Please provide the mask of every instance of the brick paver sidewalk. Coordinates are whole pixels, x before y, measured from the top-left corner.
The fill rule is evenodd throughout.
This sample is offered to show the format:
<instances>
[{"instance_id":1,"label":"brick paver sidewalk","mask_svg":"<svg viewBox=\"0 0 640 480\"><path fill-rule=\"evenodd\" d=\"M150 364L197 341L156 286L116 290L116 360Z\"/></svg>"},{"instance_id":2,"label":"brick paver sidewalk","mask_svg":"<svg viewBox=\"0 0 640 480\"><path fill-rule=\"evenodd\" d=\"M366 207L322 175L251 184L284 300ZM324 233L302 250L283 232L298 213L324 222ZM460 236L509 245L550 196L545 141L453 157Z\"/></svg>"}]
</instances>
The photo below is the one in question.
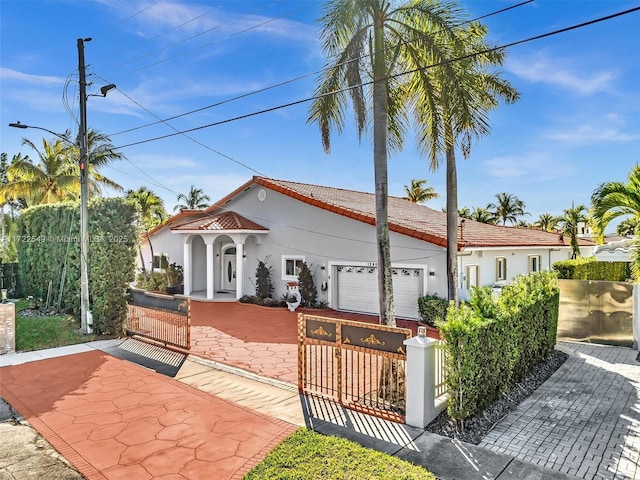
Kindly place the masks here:
<instances>
[{"instance_id":1,"label":"brick paver sidewalk","mask_svg":"<svg viewBox=\"0 0 640 480\"><path fill-rule=\"evenodd\" d=\"M563 342L559 342L558 348L570 354L564 365L515 411L503 419L483 440L480 445L496 452L510 454L520 459L586 479L640 480L640 363L635 359L639 352L628 348Z\"/></svg>"}]
</instances>

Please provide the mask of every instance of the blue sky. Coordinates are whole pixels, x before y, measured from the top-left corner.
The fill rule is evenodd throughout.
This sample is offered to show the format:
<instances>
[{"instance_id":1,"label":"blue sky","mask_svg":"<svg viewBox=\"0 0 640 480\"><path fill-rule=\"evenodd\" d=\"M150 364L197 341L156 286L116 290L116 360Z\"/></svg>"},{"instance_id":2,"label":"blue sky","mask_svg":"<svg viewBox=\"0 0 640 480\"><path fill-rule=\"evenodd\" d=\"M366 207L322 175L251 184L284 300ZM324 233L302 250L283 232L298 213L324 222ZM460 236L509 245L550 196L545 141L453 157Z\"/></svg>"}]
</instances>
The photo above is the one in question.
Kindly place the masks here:
<instances>
[{"instance_id":1,"label":"blue sky","mask_svg":"<svg viewBox=\"0 0 640 480\"><path fill-rule=\"evenodd\" d=\"M120 132L198 109L305 75L301 80L169 121L173 129L184 130L225 120L310 97L324 60L319 43L319 23L323 2L307 0L223 1L125 0L0 0L1 152L34 154L20 143L25 136L34 141L52 137L45 132L10 128L6 124L17 121L59 132L78 130L77 38L93 37L84 47L91 94L109 82L118 86L105 97L88 97L88 126L109 135L117 147L176 132L162 123L124 133ZM560 214L573 203L588 205L593 190L603 181L623 181L640 156L640 12L636 12L576 30L510 48L502 73L519 91L522 99L514 105L503 105L491 114L491 135L476 143L468 160L458 157L459 206L484 207L501 191L514 194L524 201L532 222L542 213ZM146 185L163 197L168 211L173 211L177 193L186 193L192 184L204 189L214 202L259 173L269 177L374 192L371 141L366 137L359 143L351 120L341 135L333 134L331 155L323 153L317 124L307 124L309 102L194 132L123 148L127 159L102 172L128 189ZM503 45L640 6L639 1L609 0L538 0L484 20L492 42ZM389 158L389 194L401 196L412 178L426 178L442 197L427 204L440 210L445 203L445 169L433 174L415 148L410 133L404 151ZM515 1L468 0L459 2L473 18L519 3Z\"/></svg>"}]
</instances>

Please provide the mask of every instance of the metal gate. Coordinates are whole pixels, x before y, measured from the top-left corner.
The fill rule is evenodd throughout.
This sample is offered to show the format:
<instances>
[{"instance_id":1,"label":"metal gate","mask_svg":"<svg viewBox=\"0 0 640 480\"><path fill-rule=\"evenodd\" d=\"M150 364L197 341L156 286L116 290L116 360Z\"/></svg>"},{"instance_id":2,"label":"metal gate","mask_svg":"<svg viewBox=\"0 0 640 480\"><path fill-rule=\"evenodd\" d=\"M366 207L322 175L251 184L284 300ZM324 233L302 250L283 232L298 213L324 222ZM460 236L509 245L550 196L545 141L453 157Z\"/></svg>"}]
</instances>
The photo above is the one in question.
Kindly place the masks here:
<instances>
[{"instance_id":1,"label":"metal gate","mask_svg":"<svg viewBox=\"0 0 640 480\"><path fill-rule=\"evenodd\" d=\"M298 386L301 394L324 398L334 401L347 408L397 422L404 422L406 399L406 355L403 341L411 336L412 330L304 314L298 314Z\"/></svg>"},{"instance_id":2,"label":"metal gate","mask_svg":"<svg viewBox=\"0 0 640 480\"><path fill-rule=\"evenodd\" d=\"M126 326L127 333L131 335L138 335L169 345L180 347L186 349L190 349L190 297L178 297L146 292L142 290L131 288L128 294L128 307Z\"/></svg>"},{"instance_id":3,"label":"metal gate","mask_svg":"<svg viewBox=\"0 0 640 480\"><path fill-rule=\"evenodd\" d=\"M633 283L621 282L559 279L560 297L559 314L557 335L559 339L633 347Z\"/></svg>"}]
</instances>

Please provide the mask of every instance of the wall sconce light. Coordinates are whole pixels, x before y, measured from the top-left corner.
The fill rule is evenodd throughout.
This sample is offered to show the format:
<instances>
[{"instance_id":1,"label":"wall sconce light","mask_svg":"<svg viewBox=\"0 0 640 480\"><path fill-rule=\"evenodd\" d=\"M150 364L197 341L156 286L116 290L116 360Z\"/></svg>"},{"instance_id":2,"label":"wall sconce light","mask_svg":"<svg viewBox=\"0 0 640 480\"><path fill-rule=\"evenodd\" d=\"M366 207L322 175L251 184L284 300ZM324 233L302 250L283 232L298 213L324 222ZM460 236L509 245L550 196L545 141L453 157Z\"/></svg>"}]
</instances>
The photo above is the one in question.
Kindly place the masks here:
<instances>
[{"instance_id":1,"label":"wall sconce light","mask_svg":"<svg viewBox=\"0 0 640 480\"><path fill-rule=\"evenodd\" d=\"M436 271L433 270L429 271L429 276L435 276L435 272Z\"/></svg>"},{"instance_id":2,"label":"wall sconce light","mask_svg":"<svg viewBox=\"0 0 640 480\"><path fill-rule=\"evenodd\" d=\"M243 258L246 259L247 258L246 254L243 254Z\"/></svg>"}]
</instances>

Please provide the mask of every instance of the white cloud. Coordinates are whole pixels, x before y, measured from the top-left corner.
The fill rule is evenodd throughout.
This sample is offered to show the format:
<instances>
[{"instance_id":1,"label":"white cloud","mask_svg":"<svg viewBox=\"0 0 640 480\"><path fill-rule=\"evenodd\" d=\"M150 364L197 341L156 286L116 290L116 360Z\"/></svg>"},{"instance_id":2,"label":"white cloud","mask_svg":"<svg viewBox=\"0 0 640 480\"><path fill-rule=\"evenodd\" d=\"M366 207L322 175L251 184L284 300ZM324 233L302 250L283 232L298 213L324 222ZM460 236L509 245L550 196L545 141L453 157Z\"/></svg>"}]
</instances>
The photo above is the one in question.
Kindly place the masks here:
<instances>
[{"instance_id":1,"label":"white cloud","mask_svg":"<svg viewBox=\"0 0 640 480\"><path fill-rule=\"evenodd\" d=\"M4 67L0 67L0 78L2 81L11 80L15 80L22 83L50 86L55 85L64 85L65 79L57 77L51 76L37 75L25 73Z\"/></svg>"},{"instance_id":2,"label":"white cloud","mask_svg":"<svg viewBox=\"0 0 640 480\"><path fill-rule=\"evenodd\" d=\"M520 156L513 156L495 157L484 162L487 174L491 177L503 180L516 179L527 179L527 181L545 181L557 178L564 178L572 173L573 167L569 164L562 161L562 159L547 152L535 152L533 153L524 153Z\"/></svg>"},{"instance_id":3,"label":"white cloud","mask_svg":"<svg viewBox=\"0 0 640 480\"><path fill-rule=\"evenodd\" d=\"M573 145L579 145L600 144L603 142L626 142L635 141L640 139L640 133L632 134L623 132L616 127L612 127L588 125L579 125L569 130L548 134L549 139L561 141Z\"/></svg>"},{"instance_id":4,"label":"white cloud","mask_svg":"<svg viewBox=\"0 0 640 480\"><path fill-rule=\"evenodd\" d=\"M533 83L545 83L561 87L583 95L587 95L611 90L612 84L616 77L613 73L605 71L579 72L570 69L571 61L563 58L551 59L542 53L533 57L517 59L513 58L507 61L506 68L509 72Z\"/></svg>"}]
</instances>

